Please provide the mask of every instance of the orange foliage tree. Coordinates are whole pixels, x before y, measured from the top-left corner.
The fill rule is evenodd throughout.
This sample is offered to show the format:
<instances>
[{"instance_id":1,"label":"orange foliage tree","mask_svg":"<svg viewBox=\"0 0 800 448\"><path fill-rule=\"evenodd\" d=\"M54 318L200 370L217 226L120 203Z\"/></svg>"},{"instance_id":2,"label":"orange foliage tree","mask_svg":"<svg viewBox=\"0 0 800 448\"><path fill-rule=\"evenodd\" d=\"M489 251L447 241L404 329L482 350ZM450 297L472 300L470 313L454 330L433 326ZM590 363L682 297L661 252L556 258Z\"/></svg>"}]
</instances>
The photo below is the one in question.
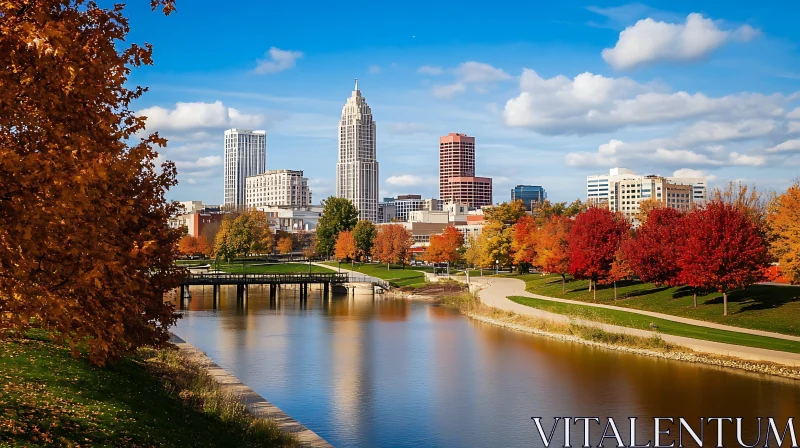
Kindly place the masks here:
<instances>
[{"instance_id":1,"label":"orange foliage tree","mask_svg":"<svg viewBox=\"0 0 800 448\"><path fill-rule=\"evenodd\" d=\"M530 268L536 261L536 243L538 226L535 219L531 216L526 214L521 217L513 227L513 235L511 247L514 261L518 264L520 273L529 272Z\"/></svg>"},{"instance_id":2,"label":"orange foliage tree","mask_svg":"<svg viewBox=\"0 0 800 448\"><path fill-rule=\"evenodd\" d=\"M334 251L334 256L339 260L354 260L357 254L357 249L354 237L350 230L340 231L337 236Z\"/></svg>"},{"instance_id":3,"label":"orange foliage tree","mask_svg":"<svg viewBox=\"0 0 800 448\"><path fill-rule=\"evenodd\" d=\"M460 259L460 255L459 250L464 243L464 238L460 231L453 226L448 226L442 234L432 235L430 238L430 243L423 255L424 260L431 263L437 263L446 262L452 265Z\"/></svg>"},{"instance_id":4,"label":"orange foliage tree","mask_svg":"<svg viewBox=\"0 0 800 448\"><path fill-rule=\"evenodd\" d=\"M181 253L187 256L191 256L198 255L207 256L212 252L212 248L206 239L202 236L194 237L186 234L179 242L179 249Z\"/></svg>"},{"instance_id":5,"label":"orange foliage tree","mask_svg":"<svg viewBox=\"0 0 800 448\"><path fill-rule=\"evenodd\" d=\"M293 240L291 236L285 236L280 238L277 244L277 250L282 254L290 254L293 249Z\"/></svg>"},{"instance_id":6,"label":"orange foliage tree","mask_svg":"<svg viewBox=\"0 0 800 448\"><path fill-rule=\"evenodd\" d=\"M562 296L565 292L566 275L570 269L569 243L568 239L571 228L572 220L566 216L552 215L545 222L539 231L536 258L535 264L545 272L562 275Z\"/></svg>"},{"instance_id":7,"label":"orange foliage tree","mask_svg":"<svg viewBox=\"0 0 800 448\"><path fill-rule=\"evenodd\" d=\"M402 263L404 268L406 262L410 256L410 249L413 244L413 238L411 234L403 225L397 224L390 224L380 226L374 242L373 251L373 257L387 264L387 270L390 269L390 263Z\"/></svg>"},{"instance_id":8,"label":"orange foliage tree","mask_svg":"<svg viewBox=\"0 0 800 448\"><path fill-rule=\"evenodd\" d=\"M768 223L773 235L771 247L773 254L779 262L784 275L794 283L800 283L800 181L797 181L788 191L781 195L775 200L768 216Z\"/></svg>"},{"instance_id":9,"label":"orange foliage tree","mask_svg":"<svg viewBox=\"0 0 800 448\"><path fill-rule=\"evenodd\" d=\"M144 344L164 343L176 318L172 305L164 303L164 294L177 286L185 270L175 267L181 230L168 227L168 219L178 212L177 205L165 200L165 191L176 184L176 167L169 161L156 166L158 153L153 148L167 143L156 134L145 134L145 117L136 116L129 106L146 90L128 85L129 70L152 63L151 47L125 43L129 28L122 4L106 8L79 0L0 1L0 183L0 335L19 334L33 323L49 331L52 340L69 345L77 357L81 345L93 364L104 364ZM173 9L171 0L154 0L152 6L164 5L166 14Z\"/></svg>"}]
</instances>

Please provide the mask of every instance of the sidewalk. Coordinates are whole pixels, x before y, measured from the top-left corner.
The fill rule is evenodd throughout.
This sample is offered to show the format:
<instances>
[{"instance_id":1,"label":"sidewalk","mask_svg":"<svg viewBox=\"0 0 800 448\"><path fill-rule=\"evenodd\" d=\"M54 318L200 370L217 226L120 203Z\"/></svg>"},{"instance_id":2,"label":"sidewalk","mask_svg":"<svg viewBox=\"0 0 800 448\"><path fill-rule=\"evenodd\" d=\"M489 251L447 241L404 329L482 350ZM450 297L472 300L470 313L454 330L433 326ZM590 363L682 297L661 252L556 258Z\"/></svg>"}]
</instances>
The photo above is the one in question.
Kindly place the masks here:
<instances>
[{"instance_id":1,"label":"sidewalk","mask_svg":"<svg viewBox=\"0 0 800 448\"><path fill-rule=\"evenodd\" d=\"M611 309L640 314L708 328L712 328L794 341L800 341L800 337L756 330L746 329L664 314L619 307L554 298L530 293L525 290L525 283L519 279L496 277L470 277L471 288L477 287L480 300L489 306L523 315L565 323L573 322L597 327L609 332L627 334L644 337L652 337L655 333L665 341L686 347L699 352L728 356L755 361L764 361L793 366L800 366L800 354L721 343L630 328L570 318L569 316L553 313L516 303L508 299L509 296L520 296L573 304ZM455 276L450 278L462 282L466 281L465 277Z\"/></svg>"}]
</instances>

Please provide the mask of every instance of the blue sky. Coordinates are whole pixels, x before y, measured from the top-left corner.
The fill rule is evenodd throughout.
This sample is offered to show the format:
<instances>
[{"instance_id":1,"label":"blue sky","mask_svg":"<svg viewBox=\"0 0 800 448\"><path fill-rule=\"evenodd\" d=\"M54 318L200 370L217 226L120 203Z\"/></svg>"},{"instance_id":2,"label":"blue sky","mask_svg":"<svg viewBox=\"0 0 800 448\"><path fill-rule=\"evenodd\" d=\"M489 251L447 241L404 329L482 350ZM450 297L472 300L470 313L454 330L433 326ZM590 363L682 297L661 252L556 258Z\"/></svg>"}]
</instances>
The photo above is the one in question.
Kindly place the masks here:
<instances>
[{"instance_id":1,"label":"blue sky","mask_svg":"<svg viewBox=\"0 0 800 448\"><path fill-rule=\"evenodd\" d=\"M800 174L800 68L796 19L800 7L788 2L696 2L680 1L637 3L599 2L358 2L235 2L235 7L202 0L178 0L177 12L167 17L149 11L144 1L128 5L132 29L129 41L153 43L155 65L134 71L131 82L151 88L133 107L148 118L148 130L158 131L170 140L160 156L177 162L180 184L170 192L170 199L222 202L222 133L228 126L267 130L267 169L303 169L312 186L315 203L333 193L339 118L356 76L377 123L382 196L413 193L437 197L438 136L460 131L476 137L477 175L494 177L494 201L509 200L511 187L519 183L544 185L551 200L568 201L584 196L585 177L621 165L645 174L672 175L676 172L707 177L713 187L734 179L781 191Z\"/></svg>"}]
</instances>

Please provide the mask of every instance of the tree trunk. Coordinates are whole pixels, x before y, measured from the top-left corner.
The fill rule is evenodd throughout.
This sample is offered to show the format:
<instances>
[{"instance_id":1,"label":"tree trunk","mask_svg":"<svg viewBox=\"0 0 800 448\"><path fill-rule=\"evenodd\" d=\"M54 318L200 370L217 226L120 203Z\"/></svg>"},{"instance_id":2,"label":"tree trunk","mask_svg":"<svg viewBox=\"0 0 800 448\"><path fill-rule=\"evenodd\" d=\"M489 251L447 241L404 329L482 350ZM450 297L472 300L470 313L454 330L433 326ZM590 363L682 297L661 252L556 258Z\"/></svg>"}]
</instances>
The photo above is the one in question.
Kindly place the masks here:
<instances>
[{"instance_id":1,"label":"tree trunk","mask_svg":"<svg viewBox=\"0 0 800 448\"><path fill-rule=\"evenodd\" d=\"M727 292L723 291L723 316L727 316L728 314L728 309Z\"/></svg>"},{"instance_id":2,"label":"tree trunk","mask_svg":"<svg viewBox=\"0 0 800 448\"><path fill-rule=\"evenodd\" d=\"M390 269L390 263L391 262L387 261L387 271L391 270Z\"/></svg>"},{"instance_id":3,"label":"tree trunk","mask_svg":"<svg viewBox=\"0 0 800 448\"><path fill-rule=\"evenodd\" d=\"M593 298L596 303L597 300L596 295L596 291L597 287L596 282L592 281L589 282L593 283L593 290L592 288L593 294Z\"/></svg>"},{"instance_id":4,"label":"tree trunk","mask_svg":"<svg viewBox=\"0 0 800 448\"><path fill-rule=\"evenodd\" d=\"M565 276L566 275L562 274L562 296L565 295Z\"/></svg>"},{"instance_id":5,"label":"tree trunk","mask_svg":"<svg viewBox=\"0 0 800 448\"><path fill-rule=\"evenodd\" d=\"M614 299L616 302L617 298L617 294L616 281L614 281Z\"/></svg>"},{"instance_id":6,"label":"tree trunk","mask_svg":"<svg viewBox=\"0 0 800 448\"><path fill-rule=\"evenodd\" d=\"M697 309L697 292L695 288L693 291L693 308Z\"/></svg>"}]
</instances>

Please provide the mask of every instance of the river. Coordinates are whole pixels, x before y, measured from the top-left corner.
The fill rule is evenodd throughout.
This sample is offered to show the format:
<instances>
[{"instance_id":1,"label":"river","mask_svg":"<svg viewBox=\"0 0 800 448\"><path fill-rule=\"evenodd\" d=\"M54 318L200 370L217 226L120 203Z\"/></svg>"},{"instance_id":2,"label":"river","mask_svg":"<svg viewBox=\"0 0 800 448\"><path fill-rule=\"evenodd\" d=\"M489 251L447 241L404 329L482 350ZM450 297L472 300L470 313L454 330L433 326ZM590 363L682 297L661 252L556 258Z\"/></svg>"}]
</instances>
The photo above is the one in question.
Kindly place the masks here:
<instances>
[{"instance_id":1,"label":"river","mask_svg":"<svg viewBox=\"0 0 800 448\"><path fill-rule=\"evenodd\" d=\"M720 368L629 354L510 331L473 321L446 307L403 300L335 297L325 301L313 289L307 302L299 301L295 290L283 289L278 300L270 303L268 289L252 288L245 308L236 304L234 287L223 287L218 307L213 309L211 288L192 287L188 310L174 332L197 347L255 391L337 447L517 447L544 446L530 417L541 416L547 433L555 416L614 418L627 439L627 417L683 417L694 423L700 417L744 417L747 444L755 442L756 417L777 417L782 429L787 417L800 417L800 382ZM653 421L643 425L640 443L653 437ZM581 423L573 429L573 446L580 446L583 432ZM716 427L706 428L706 446L714 446ZM726 430L726 446L734 446L733 430ZM615 446L611 438L605 446Z\"/></svg>"}]
</instances>

